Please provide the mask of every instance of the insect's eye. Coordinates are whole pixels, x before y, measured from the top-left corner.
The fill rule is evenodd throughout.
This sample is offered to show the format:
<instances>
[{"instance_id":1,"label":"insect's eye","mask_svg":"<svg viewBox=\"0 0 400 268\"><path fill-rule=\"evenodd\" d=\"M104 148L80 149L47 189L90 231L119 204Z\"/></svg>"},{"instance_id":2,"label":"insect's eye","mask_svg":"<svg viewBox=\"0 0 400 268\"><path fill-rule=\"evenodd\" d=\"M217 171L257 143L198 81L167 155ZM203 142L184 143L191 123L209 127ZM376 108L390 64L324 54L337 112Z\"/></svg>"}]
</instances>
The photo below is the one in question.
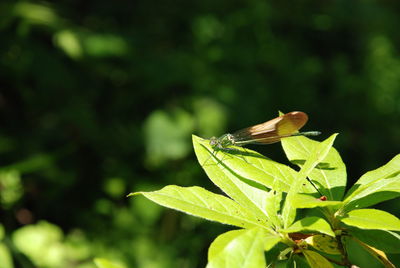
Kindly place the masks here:
<instances>
[{"instance_id":1,"label":"insect's eye","mask_svg":"<svg viewBox=\"0 0 400 268\"><path fill-rule=\"evenodd\" d=\"M216 145L217 141L215 137L212 137L210 140L210 145L212 146Z\"/></svg>"}]
</instances>

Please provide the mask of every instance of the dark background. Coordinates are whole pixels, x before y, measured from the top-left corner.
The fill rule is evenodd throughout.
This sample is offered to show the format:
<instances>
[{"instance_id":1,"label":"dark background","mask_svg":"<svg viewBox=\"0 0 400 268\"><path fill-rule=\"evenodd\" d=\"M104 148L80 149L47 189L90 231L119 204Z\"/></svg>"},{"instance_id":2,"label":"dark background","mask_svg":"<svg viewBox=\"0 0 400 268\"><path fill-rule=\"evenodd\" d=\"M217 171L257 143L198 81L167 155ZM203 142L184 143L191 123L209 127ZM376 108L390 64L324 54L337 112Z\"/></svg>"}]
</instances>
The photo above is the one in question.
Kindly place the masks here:
<instances>
[{"instance_id":1,"label":"dark background","mask_svg":"<svg viewBox=\"0 0 400 268\"><path fill-rule=\"evenodd\" d=\"M208 180L194 156L191 143L191 134L209 137L263 122L276 116L279 110L286 112L298 110L306 112L310 119L304 130L320 130L323 134L315 139L322 140L336 132L340 133L335 144L347 166L349 186L364 173L384 164L400 152L400 62L399 51L400 1L181 1L90 1L62 0L53 2L1 1L0 8L0 219L6 235L3 243L13 255L15 267L68 267L91 268L93 257L104 257L128 267L205 267L208 246L215 236L231 228L207 222L159 207L141 197L125 198L132 191L155 190L171 183L184 186L198 185L219 192ZM262 147L251 147L278 161L288 163L279 144ZM400 217L398 199L378 206Z\"/></svg>"}]
</instances>

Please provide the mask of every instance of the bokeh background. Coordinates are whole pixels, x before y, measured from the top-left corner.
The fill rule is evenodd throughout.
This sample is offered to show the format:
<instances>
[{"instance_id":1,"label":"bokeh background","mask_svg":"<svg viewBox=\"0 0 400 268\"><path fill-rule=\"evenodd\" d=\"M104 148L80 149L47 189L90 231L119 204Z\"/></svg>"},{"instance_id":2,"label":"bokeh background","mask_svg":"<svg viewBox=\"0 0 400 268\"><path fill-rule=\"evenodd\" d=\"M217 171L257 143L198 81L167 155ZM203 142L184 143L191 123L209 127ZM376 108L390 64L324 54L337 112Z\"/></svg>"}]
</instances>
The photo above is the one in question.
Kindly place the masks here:
<instances>
[{"instance_id":1,"label":"bokeh background","mask_svg":"<svg viewBox=\"0 0 400 268\"><path fill-rule=\"evenodd\" d=\"M208 244L219 234L232 228L190 217L158 206L142 197L125 198L132 191L155 190L169 184L187 186L198 185L219 192L209 181L195 158L191 143L191 134L209 137L263 122L276 116L279 110L286 112L298 110L308 113L310 120L303 130L320 130L323 134L315 139L322 140L336 132L340 133L335 144L347 166L350 185L364 173L384 164L400 152L400 2L371 0L367 1L209 1L158 0L148 1L92 1L62 0L58 1L1 1L0 6L0 250L0 268L65 267L94 268L93 257L104 257L123 267L205 267ZM253 148L278 161L287 163L280 144ZM377 206L399 216L399 199ZM399 256L391 256L393 262L400 264Z\"/></svg>"}]
</instances>

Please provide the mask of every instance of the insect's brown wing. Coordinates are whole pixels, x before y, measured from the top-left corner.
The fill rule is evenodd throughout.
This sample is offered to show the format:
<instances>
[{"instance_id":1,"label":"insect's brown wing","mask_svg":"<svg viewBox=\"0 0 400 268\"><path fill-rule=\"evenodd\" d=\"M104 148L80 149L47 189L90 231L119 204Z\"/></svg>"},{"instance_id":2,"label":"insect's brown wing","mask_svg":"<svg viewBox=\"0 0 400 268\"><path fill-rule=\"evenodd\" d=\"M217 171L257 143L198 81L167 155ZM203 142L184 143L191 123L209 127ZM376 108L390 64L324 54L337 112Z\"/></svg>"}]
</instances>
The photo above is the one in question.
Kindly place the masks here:
<instances>
[{"instance_id":1,"label":"insect's brown wing","mask_svg":"<svg viewBox=\"0 0 400 268\"><path fill-rule=\"evenodd\" d=\"M296 111L297 112L291 112L284 115L282 116L284 117L278 124L277 131L278 129L278 135L283 136L291 135L295 133L305 125L308 120L308 116L304 112L300 112Z\"/></svg>"},{"instance_id":2,"label":"insect's brown wing","mask_svg":"<svg viewBox=\"0 0 400 268\"><path fill-rule=\"evenodd\" d=\"M287 137L295 133L303 126L304 126L308 119L308 116L303 112L290 112L261 124L256 125L251 127L240 130L234 133L235 141L240 142L252 143L269 144L279 142L282 137Z\"/></svg>"}]
</instances>

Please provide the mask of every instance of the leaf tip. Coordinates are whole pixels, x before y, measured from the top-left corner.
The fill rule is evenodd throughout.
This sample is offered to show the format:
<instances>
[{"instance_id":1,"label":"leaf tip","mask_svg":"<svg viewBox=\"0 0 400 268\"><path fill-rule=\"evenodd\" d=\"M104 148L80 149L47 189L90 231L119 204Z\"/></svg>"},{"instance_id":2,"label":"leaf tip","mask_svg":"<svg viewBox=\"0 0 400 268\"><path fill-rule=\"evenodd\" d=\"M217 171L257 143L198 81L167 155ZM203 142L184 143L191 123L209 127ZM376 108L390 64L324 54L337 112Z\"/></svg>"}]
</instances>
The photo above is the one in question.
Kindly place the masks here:
<instances>
[{"instance_id":1,"label":"leaf tip","mask_svg":"<svg viewBox=\"0 0 400 268\"><path fill-rule=\"evenodd\" d=\"M137 196L135 195L140 195L143 193L141 192L131 192L133 193L128 193L130 194L126 195L126 197Z\"/></svg>"},{"instance_id":2,"label":"leaf tip","mask_svg":"<svg viewBox=\"0 0 400 268\"><path fill-rule=\"evenodd\" d=\"M203 143L201 142L205 141L205 139L198 136L194 134L192 134L192 140L193 144L199 143Z\"/></svg>"}]
</instances>

